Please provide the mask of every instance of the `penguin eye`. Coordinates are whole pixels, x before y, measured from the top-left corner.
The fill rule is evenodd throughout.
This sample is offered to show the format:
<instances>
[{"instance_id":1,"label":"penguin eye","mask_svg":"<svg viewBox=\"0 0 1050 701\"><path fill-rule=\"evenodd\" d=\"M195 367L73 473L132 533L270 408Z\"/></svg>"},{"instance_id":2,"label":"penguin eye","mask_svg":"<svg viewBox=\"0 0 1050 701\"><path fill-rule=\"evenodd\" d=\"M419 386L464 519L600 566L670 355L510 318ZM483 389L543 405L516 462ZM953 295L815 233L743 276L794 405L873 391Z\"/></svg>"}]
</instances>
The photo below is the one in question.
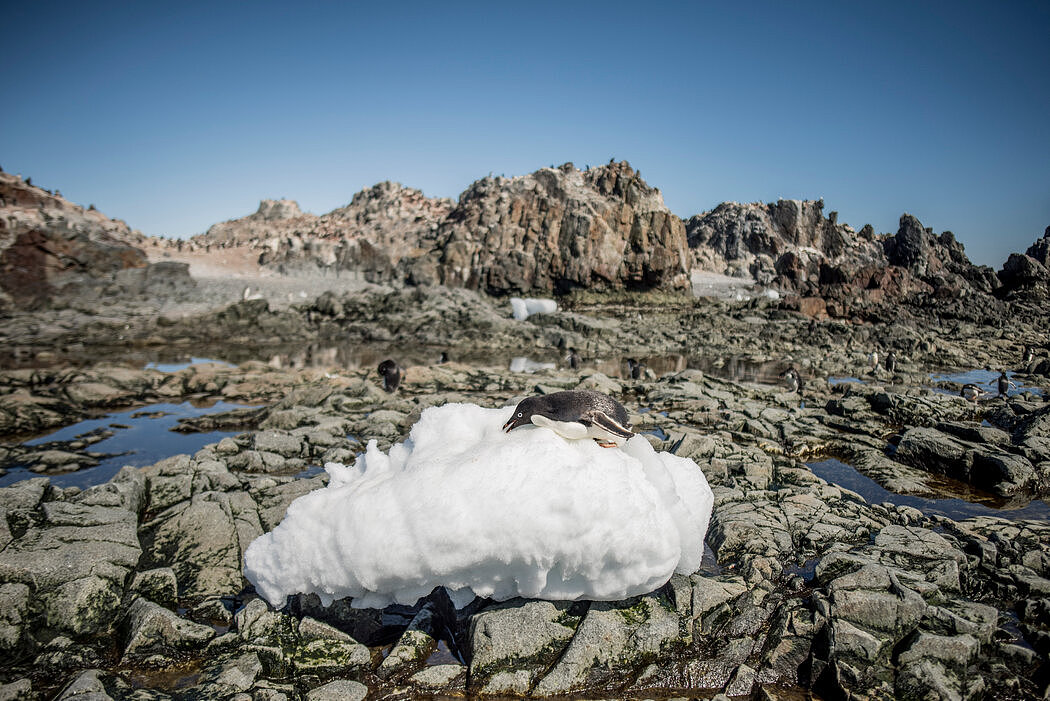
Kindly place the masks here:
<instances>
[{"instance_id":1,"label":"penguin eye","mask_svg":"<svg viewBox=\"0 0 1050 701\"><path fill-rule=\"evenodd\" d=\"M517 415L517 417L521 417L523 416L522 412L518 412Z\"/></svg>"}]
</instances>

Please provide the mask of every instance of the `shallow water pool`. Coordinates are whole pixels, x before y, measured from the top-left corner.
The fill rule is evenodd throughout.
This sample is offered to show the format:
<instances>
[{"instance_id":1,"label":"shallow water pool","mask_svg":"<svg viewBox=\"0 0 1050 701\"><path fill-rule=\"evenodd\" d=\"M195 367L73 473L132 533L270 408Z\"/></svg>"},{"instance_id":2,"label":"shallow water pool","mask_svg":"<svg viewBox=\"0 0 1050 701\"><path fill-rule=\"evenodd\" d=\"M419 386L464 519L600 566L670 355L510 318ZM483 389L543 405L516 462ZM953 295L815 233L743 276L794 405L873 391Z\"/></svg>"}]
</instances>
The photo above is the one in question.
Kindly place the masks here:
<instances>
[{"instance_id":1,"label":"shallow water pool","mask_svg":"<svg viewBox=\"0 0 1050 701\"><path fill-rule=\"evenodd\" d=\"M55 442L75 441L80 436L99 430L113 431L113 435L90 446L88 450L93 453L108 453L114 456L101 459L99 465L64 474L41 475L17 465L9 468L7 474L0 476L0 487L39 476L48 476L54 486L85 488L107 482L124 466L145 466L175 455L195 453L207 444L216 443L224 437L238 435L240 431L218 431L195 433L180 433L169 430L178 424L179 419L195 417L247 407L223 401L217 401L206 405L196 405L190 402L153 404L108 414L100 418L88 419L24 442L29 447Z\"/></svg>"},{"instance_id":2,"label":"shallow water pool","mask_svg":"<svg viewBox=\"0 0 1050 701\"><path fill-rule=\"evenodd\" d=\"M931 498L899 494L889 491L870 478L860 473L852 466L837 459L830 458L806 464L814 474L828 482L855 492L871 504L879 504L884 502L913 507L928 515L941 515L956 520L982 516L991 516L1015 520L1025 519L1050 520L1050 504L1042 500L1036 500L1021 508L997 508L956 498Z\"/></svg>"}]
</instances>

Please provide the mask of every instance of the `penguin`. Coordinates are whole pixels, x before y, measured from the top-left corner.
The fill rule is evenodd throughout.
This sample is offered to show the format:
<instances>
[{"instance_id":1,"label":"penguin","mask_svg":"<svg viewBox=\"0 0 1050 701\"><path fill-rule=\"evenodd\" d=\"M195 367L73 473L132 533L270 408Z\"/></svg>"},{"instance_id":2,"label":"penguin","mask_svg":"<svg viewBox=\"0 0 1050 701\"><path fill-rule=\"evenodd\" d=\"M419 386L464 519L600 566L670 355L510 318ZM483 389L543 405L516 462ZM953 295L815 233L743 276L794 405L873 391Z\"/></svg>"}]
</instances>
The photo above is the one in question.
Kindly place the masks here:
<instances>
[{"instance_id":1,"label":"penguin","mask_svg":"<svg viewBox=\"0 0 1050 701\"><path fill-rule=\"evenodd\" d=\"M888 372L893 373L895 372L897 359L894 351L890 351L887 356L885 360L885 367Z\"/></svg>"},{"instance_id":2,"label":"penguin","mask_svg":"<svg viewBox=\"0 0 1050 701\"><path fill-rule=\"evenodd\" d=\"M1016 388L1016 384L1009 380L1005 371L1001 371L1001 373L997 380L998 396L1002 397L1007 395L1010 387Z\"/></svg>"},{"instance_id":3,"label":"penguin","mask_svg":"<svg viewBox=\"0 0 1050 701\"><path fill-rule=\"evenodd\" d=\"M960 396L969 401L977 403L979 397L983 395L985 392L982 388L975 384L970 383L963 385L963 386L960 392Z\"/></svg>"},{"instance_id":4,"label":"penguin","mask_svg":"<svg viewBox=\"0 0 1050 701\"><path fill-rule=\"evenodd\" d=\"M383 379L383 387L386 392L391 393L396 391L403 377L403 371L393 359L386 359L380 363L377 369L379 374Z\"/></svg>"},{"instance_id":5,"label":"penguin","mask_svg":"<svg viewBox=\"0 0 1050 701\"><path fill-rule=\"evenodd\" d=\"M645 365L632 358L628 358L626 361L630 378L634 380L639 380L643 376Z\"/></svg>"},{"instance_id":6,"label":"penguin","mask_svg":"<svg viewBox=\"0 0 1050 701\"><path fill-rule=\"evenodd\" d=\"M786 381L789 392L797 392L801 394L801 391L804 385L802 378L796 369L791 365L780 377Z\"/></svg>"},{"instance_id":7,"label":"penguin","mask_svg":"<svg viewBox=\"0 0 1050 701\"><path fill-rule=\"evenodd\" d=\"M436 364L447 364L450 360L447 351L442 351L440 356Z\"/></svg>"},{"instance_id":8,"label":"penguin","mask_svg":"<svg viewBox=\"0 0 1050 701\"><path fill-rule=\"evenodd\" d=\"M876 374L878 370L879 366L879 355L877 349L871 351L868 357L868 362L871 369L871 374Z\"/></svg>"},{"instance_id":9,"label":"penguin","mask_svg":"<svg viewBox=\"0 0 1050 701\"><path fill-rule=\"evenodd\" d=\"M570 347L568 355L566 357L569 367L574 370L578 369L581 363L581 359L577 351L574 347Z\"/></svg>"},{"instance_id":10,"label":"penguin","mask_svg":"<svg viewBox=\"0 0 1050 701\"><path fill-rule=\"evenodd\" d=\"M507 432L528 423L547 428L568 439L592 438L603 448L618 447L634 435L625 409L619 402L607 395L598 392L585 390L571 390L530 397L518 403L511 417L503 426L503 431Z\"/></svg>"},{"instance_id":11,"label":"penguin","mask_svg":"<svg viewBox=\"0 0 1050 701\"><path fill-rule=\"evenodd\" d=\"M1030 364L1034 359L1034 349L1029 345L1025 343L1022 353L1022 363L1026 365Z\"/></svg>"}]
</instances>

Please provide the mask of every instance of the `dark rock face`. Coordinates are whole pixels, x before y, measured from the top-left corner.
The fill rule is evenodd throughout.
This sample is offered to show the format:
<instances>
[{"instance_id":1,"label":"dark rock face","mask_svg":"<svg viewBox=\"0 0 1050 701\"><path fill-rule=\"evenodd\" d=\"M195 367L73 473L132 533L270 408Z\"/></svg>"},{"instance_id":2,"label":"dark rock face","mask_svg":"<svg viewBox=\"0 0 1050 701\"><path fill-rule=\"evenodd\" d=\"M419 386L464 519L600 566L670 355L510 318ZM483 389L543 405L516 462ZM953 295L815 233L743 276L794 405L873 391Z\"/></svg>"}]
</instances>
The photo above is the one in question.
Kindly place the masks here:
<instances>
[{"instance_id":1,"label":"dark rock face","mask_svg":"<svg viewBox=\"0 0 1050 701\"><path fill-rule=\"evenodd\" d=\"M1050 227L1046 228L1044 235L1028 248L1025 254L1012 253L997 276L1003 285L999 295L1008 300L1021 299L1039 302L1050 298Z\"/></svg>"},{"instance_id":2,"label":"dark rock face","mask_svg":"<svg viewBox=\"0 0 1050 701\"><path fill-rule=\"evenodd\" d=\"M439 274L443 284L495 292L566 292L575 288L621 289L686 288L689 269L685 231L681 221L666 209L659 191L648 186L625 161L580 172L571 163L511 179L489 178L474 183L461 197L460 202L441 226Z\"/></svg>"}]
</instances>

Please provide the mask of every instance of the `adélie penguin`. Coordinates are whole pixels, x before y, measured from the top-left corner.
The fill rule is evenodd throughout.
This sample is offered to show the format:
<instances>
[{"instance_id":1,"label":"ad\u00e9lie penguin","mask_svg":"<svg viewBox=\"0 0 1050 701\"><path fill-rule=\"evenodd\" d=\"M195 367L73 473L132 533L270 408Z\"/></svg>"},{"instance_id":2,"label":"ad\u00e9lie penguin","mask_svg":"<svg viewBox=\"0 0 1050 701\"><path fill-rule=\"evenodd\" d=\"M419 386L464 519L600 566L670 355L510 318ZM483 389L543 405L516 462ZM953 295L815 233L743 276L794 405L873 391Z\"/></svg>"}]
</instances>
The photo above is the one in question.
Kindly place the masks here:
<instances>
[{"instance_id":1,"label":"ad\u00e9lie penguin","mask_svg":"<svg viewBox=\"0 0 1050 701\"><path fill-rule=\"evenodd\" d=\"M593 438L600 446L608 448L620 446L635 434L630 429L627 412L621 404L610 396L597 392L585 390L571 390L530 397L518 403L511 417L503 426L505 433L528 423L553 430L557 434L569 439Z\"/></svg>"}]
</instances>

